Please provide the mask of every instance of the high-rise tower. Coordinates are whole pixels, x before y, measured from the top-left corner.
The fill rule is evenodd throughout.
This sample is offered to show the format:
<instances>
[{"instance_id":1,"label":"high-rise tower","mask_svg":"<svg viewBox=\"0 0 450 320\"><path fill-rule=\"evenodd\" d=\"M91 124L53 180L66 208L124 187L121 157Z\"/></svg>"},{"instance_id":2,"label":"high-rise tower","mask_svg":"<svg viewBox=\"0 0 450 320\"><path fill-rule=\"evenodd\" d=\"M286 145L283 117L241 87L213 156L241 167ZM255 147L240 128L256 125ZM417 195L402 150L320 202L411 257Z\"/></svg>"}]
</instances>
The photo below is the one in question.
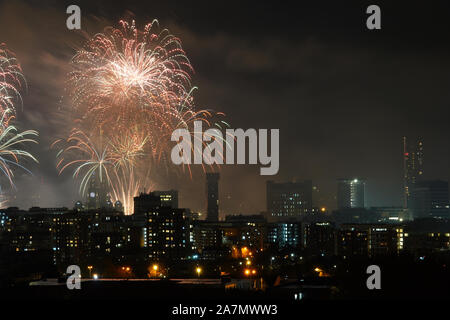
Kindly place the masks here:
<instances>
[{"instance_id":1,"label":"high-rise tower","mask_svg":"<svg viewBox=\"0 0 450 320\"><path fill-rule=\"evenodd\" d=\"M101 179L96 173L92 173L87 190L86 196L87 209L91 209L106 208L108 205L108 192L107 183L105 178Z\"/></svg>"},{"instance_id":2,"label":"high-rise tower","mask_svg":"<svg viewBox=\"0 0 450 320\"><path fill-rule=\"evenodd\" d=\"M407 137L403 137L402 139L403 155L402 153L403 161L403 192L404 196L403 203L404 208L409 208L411 203L411 194L415 184L419 178L423 175L423 141L421 138L417 138L414 142L408 141Z\"/></svg>"},{"instance_id":3,"label":"high-rise tower","mask_svg":"<svg viewBox=\"0 0 450 320\"><path fill-rule=\"evenodd\" d=\"M207 183L207 215L206 219L209 221L218 221L219 215L219 197L218 182L220 177L219 173L206 173Z\"/></svg>"},{"instance_id":4,"label":"high-rise tower","mask_svg":"<svg viewBox=\"0 0 450 320\"><path fill-rule=\"evenodd\" d=\"M338 179L338 185L337 200L339 209L350 208L365 208L365 180L356 178L354 179Z\"/></svg>"}]
</instances>

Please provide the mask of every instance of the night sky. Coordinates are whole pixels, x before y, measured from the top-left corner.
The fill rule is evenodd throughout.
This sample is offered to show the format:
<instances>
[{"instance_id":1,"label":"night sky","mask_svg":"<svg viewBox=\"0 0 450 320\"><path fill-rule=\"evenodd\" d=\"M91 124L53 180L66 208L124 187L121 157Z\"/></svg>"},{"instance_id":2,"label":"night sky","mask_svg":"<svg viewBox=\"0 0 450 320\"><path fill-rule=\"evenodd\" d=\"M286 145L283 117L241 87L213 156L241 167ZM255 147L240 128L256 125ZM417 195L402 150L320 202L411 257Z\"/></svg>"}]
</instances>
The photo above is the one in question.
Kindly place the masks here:
<instances>
[{"instance_id":1,"label":"night sky","mask_svg":"<svg viewBox=\"0 0 450 320\"><path fill-rule=\"evenodd\" d=\"M336 178L362 177L367 179L366 204L370 206L401 205L402 181L401 136L423 137L425 148L425 177L449 180L449 165L450 45L450 6L443 1L424 2L398 1L393 4L375 1L313 1L279 2L240 1L125 1L115 4L110 1L0 1L0 42L5 42L20 60L28 85L28 92L23 94L24 106L18 117L20 127L40 131L40 145L32 148L41 165L28 165L34 173L32 177L16 173L17 194L9 204L27 208L32 205L49 206L71 206L78 199L77 186L69 172L58 177L54 151L49 150L49 146L64 128L62 98L70 59L83 42L83 34L66 28L66 7L71 4L80 5L82 12L82 32L93 35L109 25L116 26L120 18L134 18L139 27L155 18L173 34L181 38L183 47L195 70L192 83L200 88L195 95L197 106L225 112L232 128L280 128L280 170L277 176L259 176L259 166L224 166L221 171L220 189L221 213L258 213L265 210L265 181L269 179L278 181L311 179L320 190L318 206L336 207ZM154 182L159 189L174 188L180 190L180 206L205 211L205 176L199 173L191 179L185 178ZM382 12L382 30L366 30L366 9L369 4L379 4ZM40 193L40 201L31 202L31 195Z\"/></svg>"}]
</instances>

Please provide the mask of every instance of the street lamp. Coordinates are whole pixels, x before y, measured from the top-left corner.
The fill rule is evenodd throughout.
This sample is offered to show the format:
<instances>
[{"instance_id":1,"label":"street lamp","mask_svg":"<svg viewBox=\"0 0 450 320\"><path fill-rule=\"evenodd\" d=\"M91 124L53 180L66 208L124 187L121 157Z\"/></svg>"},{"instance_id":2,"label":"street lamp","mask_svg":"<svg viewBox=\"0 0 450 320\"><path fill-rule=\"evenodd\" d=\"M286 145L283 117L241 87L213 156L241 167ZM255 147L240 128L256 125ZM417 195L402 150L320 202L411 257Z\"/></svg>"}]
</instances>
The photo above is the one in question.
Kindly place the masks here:
<instances>
[{"instance_id":1,"label":"street lamp","mask_svg":"<svg viewBox=\"0 0 450 320\"><path fill-rule=\"evenodd\" d=\"M89 271L89 277L92 278L92 275L91 275L93 267L94 266L90 265L87 267Z\"/></svg>"},{"instance_id":2,"label":"street lamp","mask_svg":"<svg viewBox=\"0 0 450 320\"><path fill-rule=\"evenodd\" d=\"M199 267L196 267L196 272L198 276L199 278L200 276L200 275L202 271L203 270Z\"/></svg>"},{"instance_id":3,"label":"street lamp","mask_svg":"<svg viewBox=\"0 0 450 320\"><path fill-rule=\"evenodd\" d=\"M159 265L157 264L153 264L151 269L150 272L152 276L156 278L158 275Z\"/></svg>"},{"instance_id":4,"label":"street lamp","mask_svg":"<svg viewBox=\"0 0 450 320\"><path fill-rule=\"evenodd\" d=\"M317 267L313 270L316 272L317 272L319 277L321 277L326 276L326 275L322 269L318 267Z\"/></svg>"}]
</instances>

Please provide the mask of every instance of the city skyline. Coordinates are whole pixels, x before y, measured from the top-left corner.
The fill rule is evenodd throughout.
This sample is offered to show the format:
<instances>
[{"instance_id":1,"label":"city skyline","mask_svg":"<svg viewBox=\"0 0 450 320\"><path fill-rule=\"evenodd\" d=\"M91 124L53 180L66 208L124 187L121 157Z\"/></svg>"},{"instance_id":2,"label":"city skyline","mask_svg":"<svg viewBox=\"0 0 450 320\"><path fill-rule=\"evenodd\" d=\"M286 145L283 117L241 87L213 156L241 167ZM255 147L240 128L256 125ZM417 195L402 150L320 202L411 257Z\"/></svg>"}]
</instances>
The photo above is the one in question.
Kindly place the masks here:
<instances>
[{"instance_id":1,"label":"city skyline","mask_svg":"<svg viewBox=\"0 0 450 320\"><path fill-rule=\"evenodd\" d=\"M91 299L99 296L94 292L102 292L101 297L117 297L172 300L179 297L185 299L185 289L196 292L194 300L201 301L204 295L215 299L226 296L245 300L254 295L261 302L266 298L286 302L300 300L371 299L375 297L394 300L416 298L426 291L428 297L447 298L449 232L450 222L448 218L448 183L446 183L446 213L442 216L443 208L430 206L434 200L444 200L442 183L421 184L419 198L432 198L429 207L433 212L414 212L414 217L408 214L408 209L388 207L370 208L345 207L333 213L311 211L303 202L309 197L310 181L301 183L268 183L267 189L275 206L271 215L227 215L224 220L216 221L214 211L211 219L204 219L187 209L177 208L178 193L174 190L162 191L140 195L134 198L134 215L126 215L117 207L99 209L33 208L28 211L12 208L0 210L0 249L4 258L0 263L0 285L8 289L9 298L36 296L45 292L47 298L80 297L73 289L81 289L80 294ZM366 264L376 267L380 264L383 271L383 291L374 292L366 282ZM72 288L73 279L70 275L73 270L84 280L80 288ZM410 279L420 269L423 282L411 284ZM401 265L407 265L410 272L397 272ZM207 186L214 182L204 181ZM130 290L124 297L124 290Z\"/></svg>"},{"instance_id":2,"label":"city skyline","mask_svg":"<svg viewBox=\"0 0 450 320\"><path fill-rule=\"evenodd\" d=\"M401 37L396 36L405 30L405 15L391 16L403 10L395 5L387 5L386 29L374 36L359 26L364 17L358 6L345 9L332 4L325 8L303 4L294 24L289 12L281 6L264 4L258 10L258 18L242 19L252 8L250 4L241 6L241 12L231 23L227 23L229 8L216 4L211 7L220 22L211 27L211 20L202 17L206 9L201 7L190 16L181 15L186 5L128 3L107 5L80 2L83 12L83 29L90 35L100 32L104 26L117 24L117 19L133 17L140 26L155 17L181 40L195 71L192 82L199 87L196 97L198 105L225 112L229 121L234 127L251 128L280 128L280 173L273 178L277 181L312 180L322 193L323 205L332 208L336 205L336 178L361 176L367 179L366 201L368 206L402 206L403 184L401 149L401 136L421 136L426 146L425 179L448 179L448 148L444 147L449 134L443 121L448 108L444 86L450 68L444 57L449 45L432 31L439 26L445 32L448 27L429 17L430 11L422 12L429 23L420 27L423 32L415 33L417 46L412 46L410 31ZM18 115L21 125L37 129L40 133L40 146L32 146L40 161L40 165L30 165L35 176L16 175L17 192L8 205L72 206L80 197L70 174L56 174L54 154L46 149L62 127L58 111L68 64L75 48L83 43L82 35L65 29L65 6L57 2L40 3L20 1L14 3L2 2L1 38L14 50L21 62L28 82L28 91L24 96L24 108ZM258 166L222 166L220 195L223 212L257 213L265 210L264 191L266 179L258 175ZM184 177L155 181L155 189L176 189L180 191L180 204L195 210L204 210L203 174L199 172L191 179ZM307 17L325 15L332 28L327 28L323 22ZM36 26L31 18L34 14L43 18L47 23ZM412 16L419 14L418 7L409 7ZM394 74L390 61L400 61ZM415 69L414 80L404 74ZM20 34L28 35L28 41L22 41ZM435 55L434 59L427 59L431 50ZM431 41L434 45L428 50L424 49ZM263 21L274 21L270 28ZM341 45L352 41L352 48ZM142 11L147 12L143 18L137 14ZM434 97L431 106L427 97Z\"/></svg>"},{"instance_id":3,"label":"city skyline","mask_svg":"<svg viewBox=\"0 0 450 320\"><path fill-rule=\"evenodd\" d=\"M336 314L336 306L343 306L349 315L348 302L398 302L450 299L450 263L450 129L450 1L437 0L430 4L407 1L343 1L314 2L208 1L0 0L0 290L9 298L25 305L34 300L44 312L55 305L92 300L131 300L148 309L144 314L162 311L166 316L192 318L267 316L276 319L299 314L307 306L317 309L317 302Z\"/></svg>"}]
</instances>

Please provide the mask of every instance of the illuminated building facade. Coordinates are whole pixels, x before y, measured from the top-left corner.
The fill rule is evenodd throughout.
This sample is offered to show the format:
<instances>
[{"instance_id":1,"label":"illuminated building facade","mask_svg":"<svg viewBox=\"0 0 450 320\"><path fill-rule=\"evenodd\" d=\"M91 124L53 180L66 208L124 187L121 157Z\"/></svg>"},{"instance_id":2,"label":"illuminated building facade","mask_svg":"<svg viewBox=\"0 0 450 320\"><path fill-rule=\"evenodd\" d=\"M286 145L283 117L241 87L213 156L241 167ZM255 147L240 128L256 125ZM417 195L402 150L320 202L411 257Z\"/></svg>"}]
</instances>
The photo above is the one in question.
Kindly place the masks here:
<instances>
[{"instance_id":1,"label":"illuminated building facade","mask_svg":"<svg viewBox=\"0 0 450 320\"><path fill-rule=\"evenodd\" d=\"M273 181L267 181L266 186L267 214L267 220L271 222L283 222L294 219L295 220L300 218L312 212L312 182L309 180L301 182L295 182L277 183Z\"/></svg>"},{"instance_id":2,"label":"illuminated building facade","mask_svg":"<svg viewBox=\"0 0 450 320\"><path fill-rule=\"evenodd\" d=\"M272 223L268 225L267 238L268 244L276 247L280 249L285 248L300 248L302 245L302 224L299 222L292 222L288 223Z\"/></svg>"},{"instance_id":3,"label":"illuminated building facade","mask_svg":"<svg viewBox=\"0 0 450 320\"><path fill-rule=\"evenodd\" d=\"M184 209L180 209L168 207L153 207L155 208L150 208L145 212L146 222L145 226L143 229L144 247L147 248L148 258L159 260L163 258L172 258L183 257L190 249L190 234L189 221L185 218Z\"/></svg>"},{"instance_id":4,"label":"illuminated building facade","mask_svg":"<svg viewBox=\"0 0 450 320\"><path fill-rule=\"evenodd\" d=\"M178 201L178 191L176 190L169 190L165 191L156 191L150 192L154 195L160 197L161 205L162 206L164 207L179 208Z\"/></svg>"},{"instance_id":5,"label":"illuminated building facade","mask_svg":"<svg viewBox=\"0 0 450 320\"><path fill-rule=\"evenodd\" d=\"M353 208L365 208L365 180L356 178L352 179L338 179L337 201L338 209Z\"/></svg>"},{"instance_id":6,"label":"illuminated building facade","mask_svg":"<svg viewBox=\"0 0 450 320\"><path fill-rule=\"evenodd\" d=\"M404 249L404 240L405 234L404 227L400 225L374 224L345 224L341 226L337 239L338 251L339 255L348 257L349 256L359 255L374 256L382 255L397 254Z\"/></svg>"},{"instance_id":7,"label":"illuminated building facade","mask_svg":"<svg viewBox=\"0 0 450 320\"><path fill-rule=\"evenodd\" d=\"M423 140L420 138L416 139L413 143L406 138L408 137L402 137L402 145L403 151L402 155L403 159L403 192L404 196L403 203L404 208L409 208L411 204L411 194L413 190L415 184L420 178L423 174L423 163L424 151Z\"/></svg>"},{"instance_id":8,"label":"illuminated building facade","mask_svg":"<svg viewBox=\"0 0 450 320\"><path fill-rule=\"evenodd\" d=\"M193 223L192 238L196 249L201 255L204 250L212 248L217 248L223 246L224 233L224 229L233 225L230 223L219 222L201 221L196 221Z\"/></svg>"}]
</instances>

